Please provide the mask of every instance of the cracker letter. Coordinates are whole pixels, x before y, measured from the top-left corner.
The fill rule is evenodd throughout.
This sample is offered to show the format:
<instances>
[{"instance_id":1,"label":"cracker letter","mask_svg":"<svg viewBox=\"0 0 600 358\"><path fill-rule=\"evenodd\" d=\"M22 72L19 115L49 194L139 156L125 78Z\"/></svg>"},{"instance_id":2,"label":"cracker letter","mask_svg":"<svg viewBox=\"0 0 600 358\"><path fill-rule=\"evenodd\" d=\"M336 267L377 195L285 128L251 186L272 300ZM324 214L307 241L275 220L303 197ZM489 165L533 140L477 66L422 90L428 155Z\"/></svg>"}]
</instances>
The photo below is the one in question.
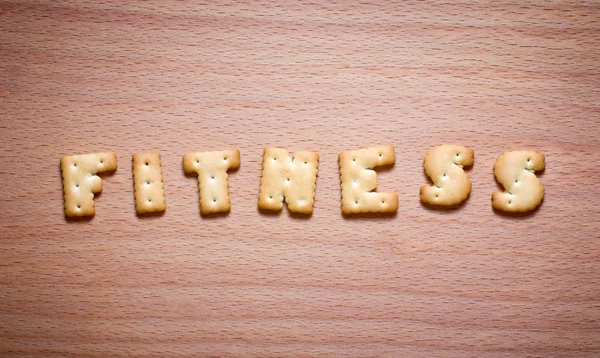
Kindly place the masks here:
<instances>
[{"instance_id":1,"label":"cracker letter","mask_svg":"<svg viewBox=\"0 0 600 358\"><path fill-rule=\"evenodd\" d=\"M544 188L539 179L535 176L534 171L542 171L545 167L545 158L543 154L532 151L513 151L503 153L496 161L494 168L494 174L499 183L507 190L504 192L494 192L492 195L492 206L496 209L511 212L522 212L532 210L539 206L544 196Z\"/></svg>"},{"instance_id":2,"label":"cracker letter","mask_svg":"<svg viewBox=\"0 0 600 358\"><path fill-rule=\"evenodd\" d=\"M231 206L228 188L228 169L237 168L240 166L240 153L238 149L232 149L223 151L188 153L183 156L183 168L186 173L198 173L199 190L200 210L201 214L221 213L230 211Z\"/></svg>"},{"instance_id":3,"label":"cracker letter","mask_svg":"<svg viewBox=\"0 0 600 358\"><path fill-rule=\"evenodd\" d=\"M134 181L135 202L136 210L139 214L165 211L166 207L162 174L160 153L135 153L132 158Z\"/></svg>"},{"instance_id":4,"label":"cracker letter","mask_svg":"<svg viewBox=\"0 0 600 358\"><path fill-rule=\"evenodd\" d=\"M95 214L94 193L99 193L102 189L102 179L94 174L103 172L116 170L117 166L116 154L112 152L71 156L65 156L61 158L61 169L63 181L64 201L64 205L65 215L70 217L85 216L92 216Z\"/></svg>"},{"instance_id":5,"label":"cracker letter","mask_svg":"<svg viewBox=\"0 0 600 358\"><path fill-rule=\"evenodd\" d=\"M420 198L422 202L433 205L450 206L458 204L467 199L471 190L472 184L467 175L462 168L465 166L471 166L474 161L474 153L472 149L463 146L453 145L441 145L433 148L428 151L424 158L423 163L426 174L432 179L434 185L425 185L420 187Z\"/></svg>"},{"instance_id":6,"label":"cracker letter","mask_svg":"<svg viewBox=\"0 0 600 358\"><path fill-rule=\"evenodd\" d=\"M262 209L273 210L282 210L284 197L290 211L305 214L312 214L315 196L319 157L318 153L306 151L295 151L293 161L286 149L280 148L268 147L264 149L262 176L259 194L258 207Z\"/></svg>"},{"instance_id":7,"label":"cracker letter","mask_svg":"<svg viewBox=\"0 0 600 358\"><path fill-rule=\"evenodd\" d=\"M342 211L344 214L385 212L396 212L398 207L398 198L397 193L382 193L374 192L377 186L377 174L372 168L385 165L390 165L395 163L395 153L394 148L390 145L386 145L372 148L349 151L345 151L339 154L339 158L340 175L342 195Z\"/></svg>"}]
</instances>

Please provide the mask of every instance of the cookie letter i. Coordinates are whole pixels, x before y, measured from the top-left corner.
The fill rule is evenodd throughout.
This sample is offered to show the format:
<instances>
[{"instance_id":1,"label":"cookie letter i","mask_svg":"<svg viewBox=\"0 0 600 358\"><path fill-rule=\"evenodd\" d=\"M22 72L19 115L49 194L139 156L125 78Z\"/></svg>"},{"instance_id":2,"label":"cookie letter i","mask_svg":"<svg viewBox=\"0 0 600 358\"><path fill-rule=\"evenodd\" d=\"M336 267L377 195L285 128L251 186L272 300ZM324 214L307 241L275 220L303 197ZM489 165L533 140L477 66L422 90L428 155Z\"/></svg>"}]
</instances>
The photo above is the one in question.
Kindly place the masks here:
<instances>
[{"instance_id":1,"label":"cookie letter i","mask_svg":"<svg viewBox=\"0 0 600 358\"><path fill-rule=\"evenodd\" d=\"M140 214L156 212L161 212L166 210L166 202L165 202L161 160L159 153L135 153L132 158L134 181L135 204L137 213Z\"/></svg>"}]
</instances>

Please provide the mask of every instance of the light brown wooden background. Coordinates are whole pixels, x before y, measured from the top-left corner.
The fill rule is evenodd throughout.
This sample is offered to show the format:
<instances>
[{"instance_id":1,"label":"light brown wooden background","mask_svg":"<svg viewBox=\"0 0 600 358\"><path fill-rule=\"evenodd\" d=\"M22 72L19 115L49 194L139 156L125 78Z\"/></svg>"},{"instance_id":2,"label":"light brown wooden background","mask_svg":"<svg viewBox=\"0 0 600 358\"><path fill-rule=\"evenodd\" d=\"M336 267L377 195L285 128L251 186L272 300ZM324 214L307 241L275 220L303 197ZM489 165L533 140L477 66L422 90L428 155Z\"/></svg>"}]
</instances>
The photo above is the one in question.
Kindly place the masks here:
<instances>
[{"instance_id":1,"label":"light brown wooden background","mask_svg":"<svg viewBox=\"0 0 600 358\"><path fill-rule=\"evenodd\" d=\"M0 1L0 356L216 356L587 357L600 356L600 175L600 3L593 1L371 2L313 2L75 1L38 1ZM321 157L315 214L309 218L261 214L256 209L262 151L266 145L318 151ZM340 151L388 143L396 146L396 167L380 173L380 191L398 191L401 205L396 216L348 218L341 216L337 156ZM493 162L503 151L529 148L546 154L548 168L540 177L548 193L541 208L528 216L502 216L491 209L490 194L498 188L492 173ZM462 143L475 149L476 162L469 174L474 186L469 201L456 211L434 211L419 205L418 187L427 181L422 169L422 157L433 144ZM119 157L119 170L104 177L104 192L96 198L97 215L90 221L66 221L63 215L60 156L114 150ZM233 148L242 150L242 167L229 176L233 210L228 216L207 218L199 216L196 177L184 175L180 159L185 152ZM162 216L144 218L135 216L130 155L146 151L161 151L168 211Z\"/></svg>"}]
</instances>

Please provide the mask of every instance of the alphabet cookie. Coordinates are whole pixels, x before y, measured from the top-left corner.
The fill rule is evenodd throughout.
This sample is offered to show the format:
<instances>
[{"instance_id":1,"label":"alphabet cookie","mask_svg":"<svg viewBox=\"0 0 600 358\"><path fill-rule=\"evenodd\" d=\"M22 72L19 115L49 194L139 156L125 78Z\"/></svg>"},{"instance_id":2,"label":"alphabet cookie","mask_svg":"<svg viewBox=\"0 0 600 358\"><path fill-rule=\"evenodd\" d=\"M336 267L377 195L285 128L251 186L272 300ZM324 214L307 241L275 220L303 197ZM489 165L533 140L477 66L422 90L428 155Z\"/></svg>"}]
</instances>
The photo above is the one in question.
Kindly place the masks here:
<instances>
[{"instance_id":1,"label":"alphabet cookie","mask_svg":"<svg viewBox=\"0 0 600 358\"><path fill-rule=\"evenodd\" d=\"M312 214L315 197L319 157L318 153L307 151L296 151L293 160L286 149L280 148L268 147L264 149L262 177L259 193L258 207L262 209L271 210L281 210L283 206L283 202L284 198L290 211L305 214Z\"/></svg>"},{"instance_id":2,"label":"alphabet cookie","mask_svg":"<svg viewBox=\"0 0 600 358\"><path fill-rule=\"evenodd\" d=\"M137 213L144 214L142 213L161 212L166 210L166 204L164 194L164 189L162 175L161 157L159 153L135 153L132 158L134 180L135 204Z\"/></svg>"},{"instance_id":3,"label":"alphabet cookie","mask_svg":"<svg viewBox=\"0 0 600 358\"><path fill-rule=\"evenodd\" d=\"M474 153L472 149L463 146L455 145L441 145L433 148L428 151L424 158L423 163L426 174L432 179L434 185L425 185L420 187L420 198L422 202L432 205L447 206L457 205L467 199L471 190L472 184L467 175L462 168L465 166L471 166L474 161Z\"/></svg>"},{"instance_id":4,"label":"alphabet cookie","mask_svg":"<svg viewBox=\"0 0 600 358\"><path fill-rule=\"evenodd\" d=\"M382 193L374 192L377 186L377 174L372 168L379 166L395 164L395 152L391 144L377 147L343 152L338 155L339 162L342 197L342 211L344 214L384 212L396 212L398 207L398 197L396 193Z\"/></svg>"},{"instance_id":5,"label":"alphabet cookie","mask_svg":"<svg viewBox=\"0 0 600 358\"><path fill-rule=\"evenodd\" d=\"M534 172L544 170L545 166L545 158L543 154L532 151L513 151L504 153L498 157L494 166L494 174L499 183L506 189L505 192L494 192L492 195L492 206L496 209L511 212L522 212L532 210L541 204L544 196L544 188L539 179L535 176Z\"/></svg>"},{"instance_id":6,"label":"alphabet cookie","mask_svg":"<svg viewBox=\"0 0 600 358\"><path fill-rule=\"evenodd\" d=\"M201 214L221 213L230 211L231 206L228 188L228 177L227 170L240 167L240 153L238 149L232 149L223 151L188 153L183 156L183 168L186 173L198 173L200 208Z\"/></svg>"},{"instance_id":7,"label":"alphabet cookie","mask_svg":"<svg viewBox=\"0 0 600 358\"><path fill-rule=\"evenodd\" d=\"M117 158L114 152L70 156L65 156L61 158L61 169L63 181L64 205L65 215L70 217L91 216L95 215L94 193L99 193L102 189L102 179L95 174L104 172L117 170Z\"/></svg>"}]
</instances>

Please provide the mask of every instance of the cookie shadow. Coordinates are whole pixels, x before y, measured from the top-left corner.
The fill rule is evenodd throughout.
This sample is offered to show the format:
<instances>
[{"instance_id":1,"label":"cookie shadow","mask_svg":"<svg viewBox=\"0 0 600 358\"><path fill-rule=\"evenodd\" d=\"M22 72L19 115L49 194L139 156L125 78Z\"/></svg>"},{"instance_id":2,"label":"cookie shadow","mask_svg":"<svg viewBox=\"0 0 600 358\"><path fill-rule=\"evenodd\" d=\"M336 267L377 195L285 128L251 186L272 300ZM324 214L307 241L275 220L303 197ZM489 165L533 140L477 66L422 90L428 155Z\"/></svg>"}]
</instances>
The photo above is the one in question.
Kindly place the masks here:
<instances>
[{"instance_id":1,"label":"cookie shadow","mask_svg":"<svg viewBox=\"0 0 600 358\"><path fill-rule=\"evenodd\" d=\"M288 216L293 219L295 220L306 221L310 220L313 216L313 214L305 214L288 211Z\"/></svg>"},{"instance_id":2,"label":"cookie shadow","mask_svg":"<svg viewBox=\"0 0 600 358\"><path fill-rule=\"evenodd\" d=\"M397 211L393 212L382 212L364 213L348 214L342 213L341 215L344 220L359 220L382 221L391 220L397 217Z\"/></svg>"},{"instance_id":3,"label":"cookie shadow","mask_svg":"<svg viewBox=\"0 0 600 358\"><path fill-rule=\"evenodd\" d=\"M394 168L395 164L396 163L392 163L392 164L383 165L374 167L375 168L371 169L377 172L383 173L391 171Z\"/></svg>"},{"instance_id":4,"label":"cookie shadow","mask_svg":"<svg viewBox=\"0 0 600 358\"><path fill-rule=\"evenodd\" d=\"M257 212L261 215L263 216L272 217L279 217L282 213L283 210L269 210L256 207Z\"/></svg>"},{"instance_id":5,"label":"cookie shadow","mask_svg":"<svg viewBox=\"0 0 600 358\"><path fill-rule=\"evenodd\" d=\"M460 210L466 206L469 199L468 197L467 199L462 202L458 204L448 206L425 203L423 201L419 200L421 207L426 210L434 212L455 212Z\"/></svg>"},{"instance_id":6,"label":"cookie shadow","mask_svg":"<svg viewBox=\"0 0 600 358\"><path fill-rule=\"evenodd\" d=\"M214 220L227 217L230 215L230 211L226 211L228 212L221 212L204 214L200 213L200 216L202 220Z\"/></svg>"},{"instance_id":7,"label":"cookie shadow","mask_svg":"<svg viewBox=\"0 0 600 358\"><path fill-rule=\"evenodd\" d=\"M293 212L286 208L288 207L284 205L286 212L287 210L288 217L289 217L294 220L307 221L311 219L313 215L311 214L305 214ZM281 216L284 210L285 209L279 210L270 210L262 209L257 207L257 211L260 215L270 217L277 217Z\"/></svg>"},{"instance_id":8,"label":"cookie shadow","mask_svg":"<svg viewBox=\"0 0 600 358\"><path fill-rule=\"evenodd\" d=\"M89 216L84 216L70 217L63 213L65 221L68 223L75 223L82 222L86 223L91 222L94 218L95 215Z\"/></svg>"},{"instance_id":9,"label":"cookie shadow","mask_svg":"<svg viewBox=\"0 0 600 358\"><path fill-rule=\"evenodd\" d=\"M287 211L288 217L294 220L306 221L310 220L313 216L313 214L307 214L297 213L289 210L286 205L284 205L285 209L277 210L268 210L257 207L256 210L260 215L270 217L278 217L282 215L284 210Z\"/></svg>"},{"instance_id":10,"label":"cookie shadow","mask_svg":"<svg viewBox=\"0 0 600 358\"><path fill-rule=\"evenodd\" d=\"M167 210L164 211L156 212L140 213L136 212L136 217L139 219L146 220L155 218L159 218L165 215L166 211Z\"/></svg>"},{"instance_id":11,"label":"cookie shadow","mask_svg":"<svg viewBox=\"0 0 600 358\"><path fill-rule=\"evenodd\" d=\"M536 216L540 210L543 204L543 200L535 209L529 211L523 212L508 212L497 209L492 207L492 212L497 216L506 218L511 219L519 220L523 220Z\"/></svg>"}]
</instances>

